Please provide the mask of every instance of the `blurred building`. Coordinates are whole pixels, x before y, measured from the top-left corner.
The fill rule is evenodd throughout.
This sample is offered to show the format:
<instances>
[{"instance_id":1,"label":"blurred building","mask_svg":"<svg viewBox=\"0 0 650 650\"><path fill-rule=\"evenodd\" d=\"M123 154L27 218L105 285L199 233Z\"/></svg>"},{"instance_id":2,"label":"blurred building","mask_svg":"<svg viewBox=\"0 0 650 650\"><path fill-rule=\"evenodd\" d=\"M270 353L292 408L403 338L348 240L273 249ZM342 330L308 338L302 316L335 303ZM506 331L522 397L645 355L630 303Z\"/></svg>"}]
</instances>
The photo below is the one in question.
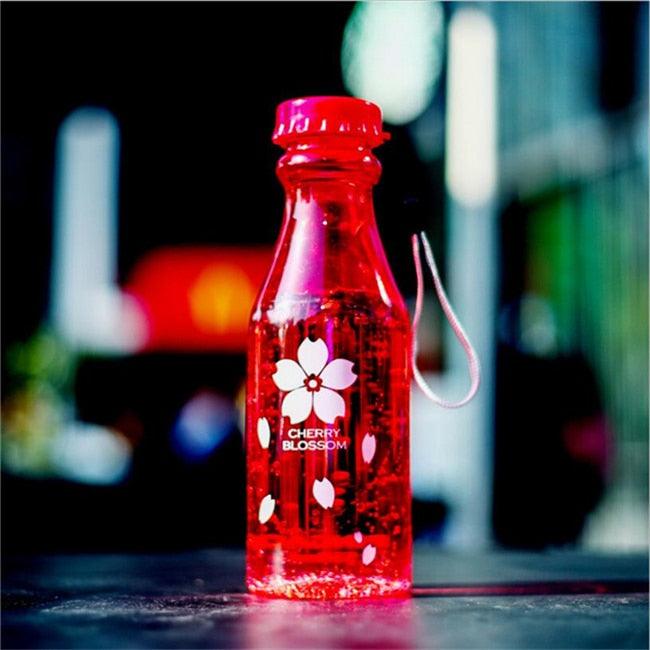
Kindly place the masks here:
<instances>
[{"instance_id":1,"label":"blurred building","mask_svg":"<svg viewBox=\"0 0 650 650\"><path fill-rule=\"evenodd\" d=\"M637 2L618 5L589 3L495 3L493 11L500 35L500 101L501 195L503 201L499 333L502 348L535 359L534 363L564 359L551 385L536 384L537 399L528 405L540 412L566 411L561 434L566 455L574 462L561 489L531 490L540 500L554 495L558 505L574 499L581 502L584 514L598 502L601 489L605 496L589 518L582 534L577 513L573 515L577 534L588 546L607 547L643 546L647 544L648 458L648 101L648 6ZM516 436L526 436L525 419L513 420L519 410L502 394L497 423ZM506 537L508 524L500 519L499 494L516 487L511 482L497 483L496 510L499 536ZM537 481L558 481L558 475L551 469L533 473ZM499 383L499 389L514 388L524 378L511 376L510 383ZM502 355L502 372L514 371ZM549 529L556 513L548 509ZM501 459L512 459L505 450Z\"/></svg>"}]
</instances>

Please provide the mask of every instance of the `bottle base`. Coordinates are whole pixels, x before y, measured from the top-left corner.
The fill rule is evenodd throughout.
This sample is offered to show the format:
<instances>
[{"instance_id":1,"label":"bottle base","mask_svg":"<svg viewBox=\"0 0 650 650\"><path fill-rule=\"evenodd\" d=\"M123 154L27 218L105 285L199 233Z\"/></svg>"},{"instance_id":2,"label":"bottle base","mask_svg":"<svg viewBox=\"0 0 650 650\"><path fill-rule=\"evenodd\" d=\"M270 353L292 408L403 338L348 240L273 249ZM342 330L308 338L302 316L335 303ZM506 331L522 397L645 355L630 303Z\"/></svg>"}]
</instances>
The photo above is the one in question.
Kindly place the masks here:
<instances>
[{"instance_id":1,"label":"bottle base","mask_svg":"<svg viewBox=\"0 0 650 650\"><path fill-rule=\"evenodd\" d=\"M352 574L341 574L329 572L318 572L301 574L290 579L275 575L261 579L247 578L247 587L250 593L261 596L274 598L324 600L341 599L384 598L408 598L411 594L411 583L406 580L399 580L389 579L378 576L356 576Z\"/></svg>"}]
</instances>

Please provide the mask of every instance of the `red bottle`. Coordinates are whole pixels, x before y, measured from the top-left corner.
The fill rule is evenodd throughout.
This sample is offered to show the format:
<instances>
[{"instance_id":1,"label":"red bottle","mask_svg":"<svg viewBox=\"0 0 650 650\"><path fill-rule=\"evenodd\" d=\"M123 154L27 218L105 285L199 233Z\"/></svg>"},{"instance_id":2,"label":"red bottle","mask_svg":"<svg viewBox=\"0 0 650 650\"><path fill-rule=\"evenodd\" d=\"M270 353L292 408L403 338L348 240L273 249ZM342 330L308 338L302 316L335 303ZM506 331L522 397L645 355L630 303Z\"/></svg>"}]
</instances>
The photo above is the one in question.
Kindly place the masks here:
<instances>
[{"instance_id":1,"label":"red bottle","mask_svg":"<svg viewBox=\"0 0 650 650\"><path fill-rule=\"evenodd\" d=\"M285 217L272 265L253 310L249 335L246 438L248 478L247 588L253 593L286 598L349 598L408 595L411 587L411 540L409 454L409 402L411 329L408 314L385 257L373 212L372 189L379 179L381 166L371 151L388 137L382 131L380 108L368 102L346 97L312 97L284 102L278 108L273 141L287 150L278 163L277 174L286 191Z\"/></svg>"}]
</instances>

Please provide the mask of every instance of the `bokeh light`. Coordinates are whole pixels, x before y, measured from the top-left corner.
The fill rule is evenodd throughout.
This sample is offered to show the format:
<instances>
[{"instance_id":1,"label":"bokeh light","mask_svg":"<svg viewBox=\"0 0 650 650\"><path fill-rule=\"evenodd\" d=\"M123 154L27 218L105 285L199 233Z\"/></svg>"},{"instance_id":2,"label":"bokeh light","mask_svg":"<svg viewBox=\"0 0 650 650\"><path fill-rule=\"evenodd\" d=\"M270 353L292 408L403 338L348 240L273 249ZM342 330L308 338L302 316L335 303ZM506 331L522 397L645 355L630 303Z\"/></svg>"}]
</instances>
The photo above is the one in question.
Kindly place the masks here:
<instances>
[{"instance_id":1,"label":"bokeh light","mask_svg":"<svg viewBox=\"0 0 650 650\"><path fill-rule=\"evenodd\" d=\"M413 121L427 108L433 96L442 66L443 26L443 11L439 2L401 0L381 2L362 2L357 4L345 29L342 48L342 65L344 81L352 94L374 102L381 106L385 121L394 124L403 124Z\"/></svg>"}]
</instances>

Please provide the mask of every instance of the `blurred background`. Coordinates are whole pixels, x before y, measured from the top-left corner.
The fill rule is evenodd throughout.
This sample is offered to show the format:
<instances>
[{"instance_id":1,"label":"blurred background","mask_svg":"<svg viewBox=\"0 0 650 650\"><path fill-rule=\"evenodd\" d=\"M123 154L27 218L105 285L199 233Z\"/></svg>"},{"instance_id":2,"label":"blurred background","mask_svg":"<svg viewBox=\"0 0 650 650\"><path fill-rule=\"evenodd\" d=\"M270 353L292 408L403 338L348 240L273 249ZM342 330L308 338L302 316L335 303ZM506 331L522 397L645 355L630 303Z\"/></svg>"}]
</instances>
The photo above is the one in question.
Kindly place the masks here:
<instances>
[{"instance_id":1,"label":"blurred background","mask_svg":"<svg viewBox=\"0 0 650 650\"><path fill-rule=\"evenodd\" d=\"M497 545L532 549L571 544L598 550L639 550L648 545L648 5L644 3L445 3L400 1L370 3L2 3L2 542L8 551L139 549L154 550L244 543L244 461L242 442L246 328L251 305L269 264L282 216L283 196L273 170L281 151L270 143L276 104L287 98L316 94L353 94L380 103L392 139L377 151L385 172L374 196L379 226L397 282L411 304L416 289L408 237L420 228L429 232L451 299L483 359L484 382L477 400L459 412L442 412L414 390L411 410L415 537L458 548ZM463 394L468 383L464 357L431 295L420 332L420 365L433 387L451 398ZM225 487L238 498L222 504L216 497Z\"/></svg>"}]
</instances>

